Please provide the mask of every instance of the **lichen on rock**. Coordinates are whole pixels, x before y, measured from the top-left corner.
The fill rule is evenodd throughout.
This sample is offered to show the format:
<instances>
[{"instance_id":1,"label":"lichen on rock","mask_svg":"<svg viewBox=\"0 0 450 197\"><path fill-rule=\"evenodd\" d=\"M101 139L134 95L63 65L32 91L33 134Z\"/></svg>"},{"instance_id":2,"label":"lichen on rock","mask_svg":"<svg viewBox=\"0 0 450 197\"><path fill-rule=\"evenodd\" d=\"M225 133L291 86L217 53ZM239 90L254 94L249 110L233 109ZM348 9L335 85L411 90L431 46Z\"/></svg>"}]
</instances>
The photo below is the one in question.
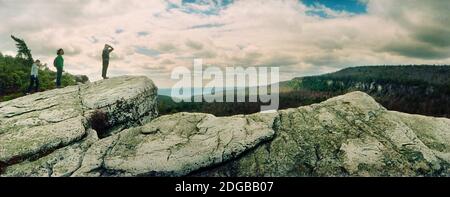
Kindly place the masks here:
<instances>
[{"instance_id":1,"label":"lichen on rock","mask_svg":"<svg viewBox=\"0 0 450 197\"><path fill-rule=\"evenodd\" d=\"M91 177L106 176L234 176L241 177L268 176L450 176L450 120L388 111L367 94L360 92L355 92L330 99L322 103L270 113L217 117L209 114L183 113L157 117L157 89L151 80L145 77L124 76L102 81L43 92L6 102L0 103L0 176L87 176ZM90 117L99 111L104 113L99 120L105 123L107 131L102 137L92 128Z\"/></svg>"},{"instance_id":2,"label":"lichen on rock","mask_svg":"<svg viewBox=\"0 0 450 197\"><path fill-rule=\"evenodd\" d=\"M111 115L111 125L139 124L140 120L152 119L157 116L156 87L150 79L143 77L124 76L93 83L74 86L34 94L0 104L0 167L2 176L43 176L48 175L48 164L53 163L55 157L62 154L64 158L81 158L88 147L94 143L86 139L92 135L88 132L91 128L88 120L92 112L96 110L104 110ZM70 149L85 140L90 142L87 147ZM50 173L50 175L59 175L64 176L68 173ZM55 164L56 168L72 164Z\"/></svg>"},{"instance_id":3,"label":"lichen on rock","mask_svg":"<svg viewBox=\"0 0 450 197\"><path fill-rule=\"evenodd\" d=\"M201 168L219 164L234 158L249 149L254 147L263 141L271 139L274 134L272 128L272 123L263 119L256 119L251 116L238 116L218 118L207 114L196 114L180 113L170 116L165 116L158 118L151 122L140 127L133 128L123 131L115 137L109 137L115 139L112 143L114 147L108 147L109 151L102 159L104 164L102 167L105 173L116 176L183 176ZM91 149L98 149L95 144ZM112 141L107 138L103 141ZM104 146L101 142L98 146ZM92 169L92 167L87 167L87 169Z\"/></svg>"},{"instance_id":4,"label":"lichen on rock","mask_svg":"<svg viewBox=\"0 0 450 197\"><path fill-rule=\"evenodd\" d=\"M322 103L304 107L279 111L279 117L276 122L275 133L275 138L261 145L238 158L217 167L195 172L192 176L333 176L450 176L449 169L449 152L446 148L450 143L446 138L450 133L450 119L436 118L405 114L386 110L367 94L360 92L354 92L331 99ZM436 140L437 136L443 136L443 139Z\"/></svg>"}]
</instances>

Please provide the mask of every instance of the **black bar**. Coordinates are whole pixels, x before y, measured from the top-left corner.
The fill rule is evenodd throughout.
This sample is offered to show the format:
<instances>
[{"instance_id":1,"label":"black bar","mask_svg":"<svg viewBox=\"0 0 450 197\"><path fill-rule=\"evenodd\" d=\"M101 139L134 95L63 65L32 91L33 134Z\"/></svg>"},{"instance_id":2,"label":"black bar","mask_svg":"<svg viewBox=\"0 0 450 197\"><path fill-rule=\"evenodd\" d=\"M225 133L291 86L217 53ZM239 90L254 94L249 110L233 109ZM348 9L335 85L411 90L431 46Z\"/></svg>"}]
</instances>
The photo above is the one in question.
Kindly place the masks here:
<instances>
[{"instance_id":1,"label":"black bar","mask_svg":"<svg viewBox=\"0 0 450 197\"><path fill-rule=\"evenodd\" d=\"M450 185L449 178L144 178L139 178L0 178L0 193L5 194L19 194L25 192L30 192L33 194L39 194L64 196L66 193L78 195L87 194L105 194L136 195L148 193L177 194L181 195L188 194L204 195L225 194L289 194L296 193L304 195L331 194L349 194L353 195L376 194L410 194L425 193L430 194L434 193L445 194L450 194ZM200 184L209 184L208 191L203 190L187 191L189 185L200 186ZM177 192L176 189L181 184L184 191ZM270 192L268 186L273 181L273 185ZM201 187L190 187L198 189Z\"/></svg>"}]
</instances>

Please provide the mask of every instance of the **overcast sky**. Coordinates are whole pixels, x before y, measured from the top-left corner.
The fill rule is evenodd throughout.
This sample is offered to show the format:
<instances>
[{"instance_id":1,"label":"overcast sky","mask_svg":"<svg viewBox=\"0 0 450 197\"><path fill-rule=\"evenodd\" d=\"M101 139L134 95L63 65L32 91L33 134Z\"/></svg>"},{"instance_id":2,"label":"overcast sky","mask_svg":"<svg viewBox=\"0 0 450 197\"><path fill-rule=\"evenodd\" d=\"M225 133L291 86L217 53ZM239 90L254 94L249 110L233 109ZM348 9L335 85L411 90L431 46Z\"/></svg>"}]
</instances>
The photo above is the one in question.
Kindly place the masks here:
<instances>
[{"instance_id":1,"label":"overcast sky","mask_svg":"<svg viewBox=\"0 0 450 197\"><path fill-rule=\"evenodd\" d=\"M11 34L26 40L35 57L51 65L57 48L65 48L66 70L72 73L88 75L93 80L98 80L101 75L101 51L105 42L113 45L116 49L111 60L110 75L145 75L153 79L159 87L170 87L175 81L170 80L170 75L173 68L179 66L192 67L193 58L203 58L205 64L219 66L280 66L281 80L286 80L295 77L330 72L350 66L385 64L450 64L450 1L446 0L277 0L156 0L149 1L136 0L0 0L0 52L4 54L16 55L14 42L10 38Z\"/></svg>"}]
</instances>

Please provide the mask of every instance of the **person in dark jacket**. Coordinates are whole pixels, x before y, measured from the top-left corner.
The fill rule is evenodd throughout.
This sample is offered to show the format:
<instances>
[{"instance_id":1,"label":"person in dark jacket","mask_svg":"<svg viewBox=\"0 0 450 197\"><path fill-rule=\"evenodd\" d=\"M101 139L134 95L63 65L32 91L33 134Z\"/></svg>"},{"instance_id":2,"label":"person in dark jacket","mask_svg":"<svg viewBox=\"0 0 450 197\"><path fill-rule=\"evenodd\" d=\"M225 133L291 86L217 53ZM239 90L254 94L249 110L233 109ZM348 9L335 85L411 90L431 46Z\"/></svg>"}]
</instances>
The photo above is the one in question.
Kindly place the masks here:
<instances>
[{"instance_id":1,"label":"person in dark jacket","mask_svg":"<svg viewBox=\"0 0 450 197\"><path fill-rule=\"evenodd\" d=\"M106 43L102 53L103 66L102 71L102 75L103 79L108 79L107 74L107 72L109 64L110 54L114 49L114 48L107 44Z\"/></svg>"},{"instance_id":2,"label":"person in dark jacket","mask_svg":"<svg viewBox=\"0 0 450 197\"><path fill-rule=\"evenodd\" d=\"M32 65L31 69L30 78L30 83L29 85L27 94L30 94L34 86L35 93L36 92L38 92L39 88L38 70L38 67L40 63L40 60L36 60Z\"/></svg>"},{"instance_id":3,"label":"person in dark jacket","mask_svg":"<svg viewBox=\"0 0 450 197\"><path fill-rule=\"evenodd\" d=\"M63 49L59 49L57 52L57 56L54 61L54 66L56 67L57 71L56 82L56 86L57 88L61 88L61 80L64 67L64 60L62 56L64 55L64 51Z\"/></svg>"}]
</instances>

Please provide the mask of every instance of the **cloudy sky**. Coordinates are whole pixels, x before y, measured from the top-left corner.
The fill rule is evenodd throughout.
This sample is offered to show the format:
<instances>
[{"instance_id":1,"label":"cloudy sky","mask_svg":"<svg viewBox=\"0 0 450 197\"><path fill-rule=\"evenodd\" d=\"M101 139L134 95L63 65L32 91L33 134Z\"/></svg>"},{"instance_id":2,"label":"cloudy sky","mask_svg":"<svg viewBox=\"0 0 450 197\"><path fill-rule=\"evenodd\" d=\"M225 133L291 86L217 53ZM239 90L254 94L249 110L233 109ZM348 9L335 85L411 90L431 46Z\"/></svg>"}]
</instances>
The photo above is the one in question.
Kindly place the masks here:
<instances>
[{"instance_id":1,"label":"cloudy sky","mask_svg":"<svg viewBox=\"0 0 450 197\"><path fill-rule=\"evenodd\" d=\"M66 49L66 70L72 73L88 75L93 80L99 80L101 73L101 51L104 44L109 43L116 48L110 67L110 75L146 75L153 79L159 87L169 87L176 82L169 79L172 69L178 66L192 67L193 58L203 58L204 64L218 66L280 66L281 80L286 80L295 77L330 72L349 66L387 64L450 64L450 1L446 0L251 0L154 0L150 1L134 0L0 0L0 52L4 54L15 55L15 46L10 38L11 34L25 39L31 49L34 56L50 64L53 60L57 48Z\"/></svg>"}]
</instances>

